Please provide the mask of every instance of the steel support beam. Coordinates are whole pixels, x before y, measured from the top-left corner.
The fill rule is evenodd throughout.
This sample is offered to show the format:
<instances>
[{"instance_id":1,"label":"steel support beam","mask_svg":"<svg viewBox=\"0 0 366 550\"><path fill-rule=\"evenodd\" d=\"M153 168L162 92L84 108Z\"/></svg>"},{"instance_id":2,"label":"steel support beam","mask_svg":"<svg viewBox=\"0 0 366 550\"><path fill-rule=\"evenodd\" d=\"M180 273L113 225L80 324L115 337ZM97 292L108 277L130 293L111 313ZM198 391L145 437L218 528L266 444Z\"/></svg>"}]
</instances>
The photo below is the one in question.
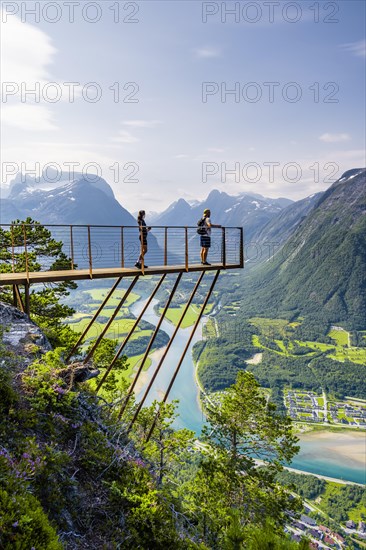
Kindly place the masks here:
<instances>
[{"instance_id":1,"label":"steel support beam","mask_svg":"<svg viewBox=\"0 0 366 550\"><path fill-rule=\"evenodd\" d=\"M211 285L204 301L189 338L184 349L178 364L176 368L167 390L164 396L162 403L164 403L167 401L169 394L177 376L185 356L189 347L191 343L196 330L203 314L205 308L211 295L219 275L220 271L218 270L214 277ZM160 408L155 417L145 442L148 442L152 434L159 416Z\"/></svg>"},{"instance_id":2,"label":"steel support beam","mask_svg":"<svg viewBox=\"0 0 366 550\"><path fill-rule=\"evenodd\" d=\"M145 401L165 359L180 327L187 312L190 306L205 273L206 272L201 272L199 277L182 313L178 323L156 368L152 378L149 383L146 389L143 397L139 404L128 429L128 431L131 429Z\"/></svg>"},{"instance_id":3,"label":"steel support beam","mask_svg":"<svg viewBox=\"0 0 366 550\"><path fill-rule=\"evenodd\" d=\"M128 334L118 349L110 364L107 368L102 378L98 384L96 389L96 393L97 393L106 379L118 358L127 344L130 338L134 332L137 326L141 320L144 314L150 305L152 300L156 294L165 278L167 274L164 274L160 279L153 291L147 302L143 308Z\"/></svg>"},{"instance_id":4,"label":"steel support beam","mask_svg":"<svg viewBox=\"0 0 366 550\"><path fill-rule=\"evenodd\" d=\"M86 356L83 361L84 364L90 360L93 355L95 350L104 336L107 331L117 315L133 288L140 276L136 276L133 280L128 288L125 293L120 302L117 306L113 314L108 321L105 326L102 332L96 340L92 347Z\"/></svg>"},{"instance_id":5,"label":"steel support beam","mask_svg":"<svg viewBox=\"0 0 366 550\"><path fill-rule=\"evenodd\" d=\"M100 314L102 310L114 292L121 281L122 277L119 277L103 301L83 332L74 346L66 358L67 363L74 354L76 350L79 346L82 341L92 325L96 319Z\"/></svg>"},{"instance_id":6,"label":"steel support beam","mask_svg":"<svg viewBox=\"0 0 366 550\"><path fill-rule=\"evenodd\" d=\"M152 335L140 365L133 381L129 389L125 400L121 408L118 418L120 419L126 407L134 389L136 385L138 379L141 373L156 336L158 332L165 317L167 311L174 296L182 276L182 273L179 273L172 290L169 296L166 304L158 322Z\"/></svg>"}]
</instances>

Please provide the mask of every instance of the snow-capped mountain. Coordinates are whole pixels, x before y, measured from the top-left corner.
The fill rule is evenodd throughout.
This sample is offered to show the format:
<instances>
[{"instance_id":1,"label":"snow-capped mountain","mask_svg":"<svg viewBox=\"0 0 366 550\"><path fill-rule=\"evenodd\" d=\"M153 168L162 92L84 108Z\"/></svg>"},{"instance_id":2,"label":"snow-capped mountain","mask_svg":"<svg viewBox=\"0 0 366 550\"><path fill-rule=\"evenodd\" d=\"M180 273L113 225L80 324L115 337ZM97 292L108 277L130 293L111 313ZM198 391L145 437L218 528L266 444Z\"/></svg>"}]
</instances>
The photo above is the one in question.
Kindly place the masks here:
<instances>
[{"instance_id":1,"label":"snow-capped mountain","mask_svg":"<svg viewBox=\"0 0 366 550\"><path fill-rule=\"evenodd\" d=\"M8 198L0 200L0 210L2 223L9 223L16 218L24 219L28 216L44 224L77 224L136 225L136 221L129 212L118 203L111 188L105 180L96 176L87 178L80 174L75 174L75 179L71 181L65 179L53 184L43 178L39 181L30 176L23 176L19 174L10 184Z\"/></svg>"},{"instance_id":2,"label":"snow-capped mountain","mask_svg":"<svg viewBox=\"0 0 366 550\"><path fill-rule=\"evenodd\" d=\"M228 195L227 193L214 190L209 193L206 200L199 202L200 201L189 202L182 198L171 204L167 209L152 220L155 225L185 225L194 226L202 215L205 208L210 208L213 223L217 223L226 226L243 226L245 230L246 239L250 239L255 232L259 230L285 207L291 204L291 200L282 198L274 199L264 197L258 194L251 194L245 193L234 196Z\"/></svg>"}]
</instances>

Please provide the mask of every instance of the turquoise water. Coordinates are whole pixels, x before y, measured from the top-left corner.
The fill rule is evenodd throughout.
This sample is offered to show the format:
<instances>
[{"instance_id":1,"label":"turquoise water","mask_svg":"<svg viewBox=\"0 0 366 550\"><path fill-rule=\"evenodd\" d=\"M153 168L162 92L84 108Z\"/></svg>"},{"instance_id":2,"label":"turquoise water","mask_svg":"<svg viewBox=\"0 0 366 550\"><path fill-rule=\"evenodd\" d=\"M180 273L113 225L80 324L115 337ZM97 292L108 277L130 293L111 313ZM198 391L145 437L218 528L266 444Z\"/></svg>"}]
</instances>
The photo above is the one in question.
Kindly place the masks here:
<instances>
[{"instance_id":1,"label":"turquoise water","mask_svg":"<svg viewBox=\"0 0 366 550\"><path fill-rule=\"evenodd\" d=\"M291 467L308 472L364 484L366 483L366 469L357 461L338 453L336 449L329 449L329 440L324 441L319 439L309 440L300 440L300 452L292 462ZM357 440L357 446L365 457L366 445L366 434L364 440ZM331 432L329 439L337 435ZM344 445L341 442L340 447Z\"/></svg>"},{"instance_id":2,"label":"turquoise water","mask_svg":"<svg viewBox=\"0 0 366 550\"><path fill-rule=\"evenodd\" d=\"M311 440L311 436L305 436L305 440L300 440L300 452L290 465L294 468L308 472L360 483L365 483L365 468L360 467L360 463L339 453L334 449L329 448L330 441L333 437L333 444L336 436L332 433L327 440L317 439ZM178 411L179 415L176 423L176 427L185 427L194 431L199 435L203 426L205 419L199 406L198 391L194 376L194 366L191 353L194 343L202 338L202 323L198 328L191 345L186 355L169 397L170 401L174 399L179 399ZM167 387L191 332L191 327L179 331L149 394L145 404L149 404L155 399L162 400L162 395ZM158 318L154 312L153 305L146 312L145 319L156 326ZM165 320L162 324L162 329L171 337L175 327L169 322ZM141 310L145 302L140 300L131 309L136 316ZM147 373L147 384L154 372L157 361L153 362ZM365 450L366 446L366 433L364 444L361 439L357 444ZM137 401L143 396L143 389L137 396Z\"/></svg>"}]
</instances>

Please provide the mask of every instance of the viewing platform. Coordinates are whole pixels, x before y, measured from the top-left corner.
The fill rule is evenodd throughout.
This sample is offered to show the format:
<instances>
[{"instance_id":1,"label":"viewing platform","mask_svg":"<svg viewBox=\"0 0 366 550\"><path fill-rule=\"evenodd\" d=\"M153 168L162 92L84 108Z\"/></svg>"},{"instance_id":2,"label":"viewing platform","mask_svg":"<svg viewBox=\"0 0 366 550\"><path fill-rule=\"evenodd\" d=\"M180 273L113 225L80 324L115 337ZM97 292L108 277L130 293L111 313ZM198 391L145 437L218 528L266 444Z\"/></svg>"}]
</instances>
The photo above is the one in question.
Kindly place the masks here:
<instances>
[{"instance_id":1,"label":"viewing platform","mask_svg":"<svg viewBox=\"0 0 366 550\"><path fill-rule=\"evenodd\" d=\"M0 228L2 259L0 269L0 285L24 285L40 283L49 283L61 281L118 277L130 277L138 275L156 275L160 274L237 269L244 268L243 241L243 229L239 227L223 227L211 229L211 246L208 253L208 262L212 265L202 265L200 257L200 237L197 233L197 227L177 226L155 226L148 232L147 239L148 250L140 269L136 268L135 264L141 252L140 230L138 226L70 225L2 224ZM63 243L62 251L65 255L65 261L53 262L51 257L42 253L41 235L37 235L37 227L46 229L50 234L50 238Z\"/></svg>"}]
</instances>

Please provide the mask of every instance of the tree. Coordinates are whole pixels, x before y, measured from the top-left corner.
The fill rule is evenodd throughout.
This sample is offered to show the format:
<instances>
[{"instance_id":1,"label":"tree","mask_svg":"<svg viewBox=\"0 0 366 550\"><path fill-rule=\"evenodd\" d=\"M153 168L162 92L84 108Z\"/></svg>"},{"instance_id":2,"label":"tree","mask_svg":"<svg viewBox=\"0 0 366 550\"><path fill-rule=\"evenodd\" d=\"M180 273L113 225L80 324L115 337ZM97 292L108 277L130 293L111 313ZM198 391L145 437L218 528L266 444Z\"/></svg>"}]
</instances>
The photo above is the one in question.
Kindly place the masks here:
<instances>
[{"instance_id":1,"label":"tree","mask_svg":"<svg viewBox=\"0 0 366 550\"><path fill-rule=\"evenodd\" d=\"M13 221L11 227L7 230L0 228L0 272L5 273L30 271L40 271L46 268L50 270L64 270L71 269L71 261L63 251L63 243L53 237L51 232L42 225L28 217L25 221L17 220ZM63 340L69 344L74 339L68 327L62 327L61 321L73 314L75 310L59 301L68 296L71 290L78 287L73 281L64 281L57 283L37 284L35 289L30 290L30 316L45 332L53 344L59 345ZM1 286L0 299L4 302L13 304L12 286ZM24 301L24 294L21 289L20 294ZM27 254L25 250L25 241L26 242Z\"/></svg>"},{"instance_id":2,"label":"tree","mask_svg":"<svg viewBox=\"0 0 366 550\"><path fill-rule=\"evenodd\" d=\"M187 429L174 430L172 426L177 417L176 410L176 402L170 403L159 403L155 400L150 407L143 408L138 417L135 431L136 443L138 447L143 442L143 450L145 458L149 461L151 465L157 480L158 486L162 487L164 481L178 469L186 461L188 448L192 447L194 439L194 432ZM157 419L149 442L145 444L145 439L151 427L153 420L157 414Z\"/></svg>"},{"instance_id":3,"label":"tree","mask_svg":"<svg viewBox=\"0 0 366 550\"><path fill-rule=\"evenodd\" d=\"M224 534L235 518L235 530L240 540L241 534L240 528L250 524L263 526L267 518L271 518L276 528L280 530L288 517L287 511L298 509L299 500L293 499L287 491L276 482L275 476L282 468L282 464L291 460L298 449L296 445L297 440L292 434L290 420L276 412L276 407L266 399L252 373L240 371L236 383L222 394L220 405L208 409L209 426L204 430L205 447L201 464L194 479L189 488L185 487L182 496L186 505L198 518L200 528L205 541L214 548L222 548L224 543Z\"/></svg>"}]
</instances>

